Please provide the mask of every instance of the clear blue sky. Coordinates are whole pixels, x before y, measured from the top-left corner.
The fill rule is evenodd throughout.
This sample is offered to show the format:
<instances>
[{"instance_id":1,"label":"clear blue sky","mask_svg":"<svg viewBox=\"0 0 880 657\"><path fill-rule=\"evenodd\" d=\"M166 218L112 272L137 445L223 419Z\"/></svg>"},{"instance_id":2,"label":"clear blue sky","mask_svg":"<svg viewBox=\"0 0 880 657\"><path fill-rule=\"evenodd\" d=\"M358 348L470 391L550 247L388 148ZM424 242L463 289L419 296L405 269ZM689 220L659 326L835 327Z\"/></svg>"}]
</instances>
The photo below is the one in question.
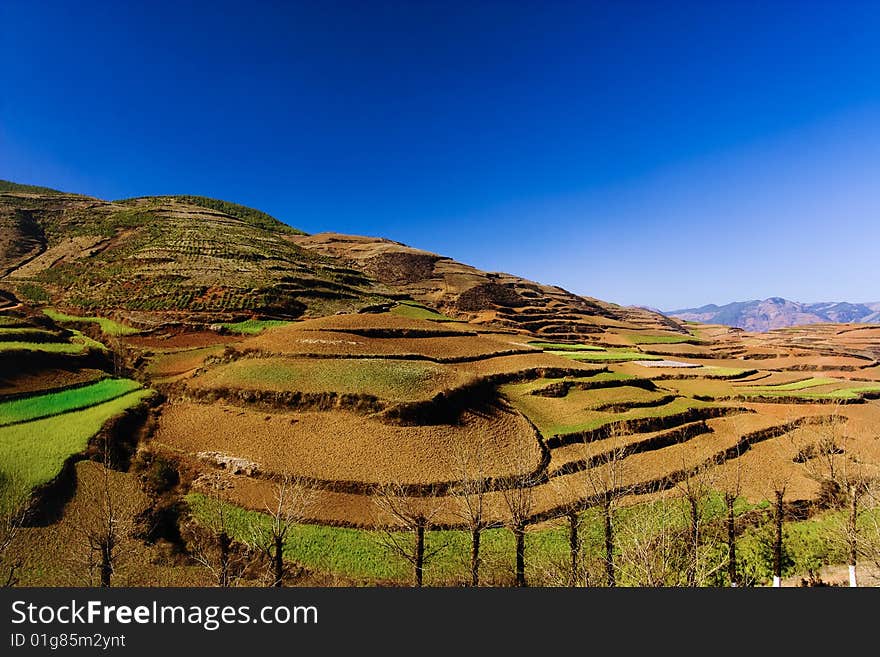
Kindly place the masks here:
<instances>
[{"instance_id":1,"label":"clear blue sky","mask_svg":"<svg viewBox=\"0 0 880 657\"><path fill-rule=\"evenodd\" d=\"M668 308L773 296L805 300L880 301L880 5L876 2L524 2L209 2L53 2L2 0L0 4L0 177L111 198L168 193L202 194L253 205L309 232L333 231L386 236L492 270L507 271L615 302Z\"/></svg>"}]
</instances>

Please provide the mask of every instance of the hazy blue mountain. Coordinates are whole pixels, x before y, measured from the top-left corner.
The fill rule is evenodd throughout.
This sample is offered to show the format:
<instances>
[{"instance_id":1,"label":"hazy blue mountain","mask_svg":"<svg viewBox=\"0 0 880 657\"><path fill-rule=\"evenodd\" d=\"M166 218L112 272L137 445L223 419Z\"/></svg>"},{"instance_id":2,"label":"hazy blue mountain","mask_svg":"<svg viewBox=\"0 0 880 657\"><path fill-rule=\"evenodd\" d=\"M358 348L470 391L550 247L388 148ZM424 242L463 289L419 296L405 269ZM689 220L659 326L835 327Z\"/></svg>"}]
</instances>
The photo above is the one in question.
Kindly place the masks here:
<instances>
[{"instance_id":1,"label":"hazy blue mountain","mask_svg":"<svg viewBox=\"0 0 880 657\"><path fill-rule=\"evenodd\" d=\"M738 327L751 331L763 331L790 326L818 323L880 323L880 303L821 302L817 303L800 303L777 297L772 297L767 299L735 302L724 305L709 304L698 308L694 308L665 311L665 315L684 320Z\"/></svg>"}]
</instances>

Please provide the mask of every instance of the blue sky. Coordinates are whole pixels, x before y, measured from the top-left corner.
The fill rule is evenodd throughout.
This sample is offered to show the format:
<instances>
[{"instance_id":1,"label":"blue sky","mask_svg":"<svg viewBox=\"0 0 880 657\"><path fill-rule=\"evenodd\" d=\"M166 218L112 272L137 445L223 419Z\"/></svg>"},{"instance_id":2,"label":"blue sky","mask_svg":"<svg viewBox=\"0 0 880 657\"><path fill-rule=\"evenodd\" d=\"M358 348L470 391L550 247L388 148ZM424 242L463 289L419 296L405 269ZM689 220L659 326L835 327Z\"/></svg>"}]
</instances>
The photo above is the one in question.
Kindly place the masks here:
<instances>
[{"instance_id":1,"label":"blue sky","mask_svg":"<svg viewBox=\"0 0 880 657\"><path fill-rule=\"evenodd\" d=\"M880 8L876 2L453 2L101 3L4 0L0 5L0 177L111 198L168 193L202 194L253 205L309 232L333 231L386 236L488 269L506 271L619 303L669 308L777 296L803 300L880 301Z\"/></svg>"}]
</instances>

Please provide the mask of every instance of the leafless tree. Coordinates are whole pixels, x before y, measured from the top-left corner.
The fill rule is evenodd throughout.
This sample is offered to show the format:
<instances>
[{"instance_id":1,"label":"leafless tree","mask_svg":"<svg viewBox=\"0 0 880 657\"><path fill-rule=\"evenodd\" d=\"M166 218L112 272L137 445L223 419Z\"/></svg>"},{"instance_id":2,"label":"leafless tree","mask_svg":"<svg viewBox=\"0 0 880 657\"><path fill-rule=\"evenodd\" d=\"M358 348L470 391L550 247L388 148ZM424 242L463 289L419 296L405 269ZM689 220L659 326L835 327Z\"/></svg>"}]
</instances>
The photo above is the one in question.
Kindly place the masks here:
<instances>
[{"instance_id":1,"label":"leafless tree","mask_svg":"<svg viewBox=\"0 0 880 657\"><path fill-rule=\"evenodd\" d=\"M857 587L857 563L863 542L860 536L860 507L864 498L871 492L874 481L880 473L877 466L864 463L854 451L854 444L847 431L847 419L837 407L834 412L821 420L805 427L797 434L800 439L795 460L803 464L809 476L819 484L821 505L833 508L846 509L847 515L833 539L843 543L847 551L850 586Z\"/></svg>"},{"instance_id":2,"label":"leafless tree","mask_svg":"<svg viewBox=\"0 0 880 657\"><path fill-rule=\"evenodd\" d=\"M264 506L268 522L256 521L251 524L251 533L250 544L253 549L265 555L269 563L269 582L272 587L282 587L286 570L283 555L285 542L296 524L302 522L307 516L308 509L314 504L317 492L304 478L286 474L275 476L273 484L271 499L267 500Z\"/></svg>"},{"instance_id":3,"label":"leafless tree","mask_svg":"<svg viewBox=\"0 0 880 657\"><path fill-rule=\"evenodd\" d=\"M24 489L14 476L0 471L0 489L3 493L0 503L0 563L2 567L0 574L0 587L12 587L19 583L18 574L23 565L23 560L18 556L13 554L15 540L22 526L28 496L19 492Z\"/></svg>"},{"instance_id":4,"label":"leafless tree","mask_svg":"<svg viewBox=\"0 0 880 657\"><path fill-rule=\"evenodd\" d=\"M624 579L628 584L645 587L680 586L687 584L691 569L690 529L681 523L680 509L675 499L666 496L658 499L629 506L624 519L616 523L616 553L617 579Z\"/></svg>"},{"instance_id":5,"label":"leafless tree","mask_svg":"<svg viewBox=\"0 0 880 657\"><path fill-rule=\"evenodd\" d=\"M675 487L681 499L686 503L688 535L687 540L687 555L686 584L691 587L704 584L709 574L701 557L701 546L703 538L703 528L706 506L714 486L714 468L710 465L701 465L694 469L690 469L683 463L684 476L676 482ZM715 570L715 566L710 566L711 570Z\"/></svg>"},{"instance_id":6,"label":"leafless tree","mask_svg":"<svg viewBox=\"0 0 880 657\"><path fill-rule=\"evenodd\" d=\"M205 492L205 508L198 521L191 517L186 524L185 531L188 549L193 559L208 570L218 587L230 587L236 585L243 578L250 563L251 556L249 546L237 545L233 539L229 505L221 497L220 492L225 485L219 472L207 476L204 488Z\"/></svg>"},{"instance_id":7,"label":"leafless tree","mask_svg":"<svg viewBox=\"0 0 880 657\"><path fill-rule=\"evenodd\" d=\"M441 509L439 497L434 490L427 491L427 495L415 495L411 487L396 482L380 486L374 494L373 499L378 514L377 525L383 528L379 534L381 544L391 553L412 565L415 587L423 586L425 565L445 547L439 546L429 549L426 545L426 533L432 526L435 518Z\"/></svg>"},{"instance_id":8,"label":"leafless tree","mask_svg":"<svg viewBox=\"0 0 880 657\"><path fill-rule=\"evenodd\" d=\"M589 495L598 502L602 514L604 533L604 561L608 587L617 586L617 578L615 562L615 521L618 502L632 491L632 486L627 483L627 465L626 460L629 455L629 449L624 441L630 433L623 424L618 423L609 427L607 439L611 445L609 449L592 458L592 466L585 471Z\"/></svg>"},{"instance_id":9,"label":"leafless tree","mask_svg":"<svg viewBox=\"0 0 880 657\"><path fill-rule=\"evenodd\" d=\"M103 464L83 463L78 468L77 497L71 513L71 524L74 544L71 553L75 569L84 566L87 580L90 584L96 580L102 588L110 586L124 556L126 542L132 537L137 527L135 501L113 490L113 476L121 476L110 468L109 458L105 456Z\"/></svg>"},{"instance_id":10,"label":"leafless tree","mask_svg":"<svg viewBox=\"0 0 880 657\"><path fill-rule=\"evenodd\" d=\"M486 496L490 489L485 464L485 449L484 440L481 436L475 441L457 449L453 455L456 474L458 481L453 490L456 501L456 514L465 525L471 536L470 565L470 582L473 587L479 586L481 561L480 548L482 532L491 525L486 506Z\"/></svg>"},{"instance_id":11,"label":"leafless tree","mask_svg":"<svg viewBox=\"0 0 880 657\"><path fill-rule=\"evenodd\" d=\"M735 588L741 584L738 571L737 554L736 550L737 538L736 512L735 505L742 492L742 462L737 452L734 459L733 472L719 480L718 486L721 492L725 509L725 523L727 551L727 573L730 586Z\"/></svg>"},{"instance_id":12,"label":"leafless tree","mask_svg":"<svg viewBox=\"0 0 880 657\"><path fill-rule=\"evenodd\" d=\"M501 494L506 512L506 523L513 534L515 545L515 584L518 588L527 586L525 571L525 544L526 528L535 508L535 486L540 483L533 452L532 446L522 441L509 446L505 454L508 473L507 480L501 490Z\"/></svg>"}]
</instances>

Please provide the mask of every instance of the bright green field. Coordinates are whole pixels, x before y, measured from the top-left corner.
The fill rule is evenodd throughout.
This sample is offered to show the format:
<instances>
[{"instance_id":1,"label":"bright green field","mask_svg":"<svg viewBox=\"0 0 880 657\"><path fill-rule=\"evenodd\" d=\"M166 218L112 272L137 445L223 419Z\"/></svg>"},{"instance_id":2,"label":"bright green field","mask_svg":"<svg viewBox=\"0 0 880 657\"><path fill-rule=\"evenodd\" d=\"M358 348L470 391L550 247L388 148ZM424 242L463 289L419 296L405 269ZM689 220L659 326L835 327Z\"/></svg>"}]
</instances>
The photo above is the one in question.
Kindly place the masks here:
<instances>
[{"instance_id":1,"label":"bright green field","mask_svg":"<svg viewBox=\"0 0 880 657\"><path fill-rule=\"evenodd\" d=\"M63 354L78 354L83 352L86 347L84 344L70 343L44 343L15 341L5 342L0 341L0 351L14 351L19 350Z\"/></svg>"},{"instance_id":2,"label":"bright green field","mask_svg":"<svg viewBox=\"0 0 880 657\"><path fill-rule=\"evenodd\" d=\"M597 391L572 390L565 398L549 398L526 394L510 397L514 406L528 417L538 428L544 436L561 435L593 430L615 422L652 417L664 417L677 414L691 409L711 407L713 404L692 399L680 398L660 406L639 408L633 408L624 412L593 411L589 408L600 398ZM631 401L644 401L643 396L653 394L638 388L631 388L632 396ZM625 403L627 399L614 399L614 403Z\"/></svg>"},{"instance_id":3,"label":"bright green field","mask_svg":"<svg viewBox=\"0 0 880 657\"><path fill-rule=\"evenodd\" d=\"M138 382L126 379L104 379L90 385L0 403L0 426L56 415L106 402L141 388Z\"/></svg>"},{"instance_id":4,"label":"bright green field","mask_svg":"<svg viewBox=\"0 0 880 657\"><path fill-rule=\"evenodd\" d=\"M811 388L838 384L845 385L851 383L841 379L814 377L806 380L786 384L762 386L754 386L742 389L742 395L748 397L752 396L775 397L795 397L808 400L848 400L860 398L863 394L880 392L880 384L859 386L843 387L835 390L825 391L815 391Z\"/></svg>"},{"instance_id":5,"label":"bright green field","mask_svg":"<svg viewBox=\"0 0 880 657\"><path fill-rule=\"evenodd\" d=\"M515 396L530 394L534 391L543 389L555 384L570 382L573 388L577 388L578 382L599 387L604 383L614 384L619 381L634 381L639 379L633 375L617 372L600 372L595 375L582 377L550 378L544 378L521 383L501 385L501 389L506 395Z\"/></svg>"},{"instance_id":6,"label":"bright green field","mask_svg":"<svg viewBox=\"0 0 880 657\"><path fill-rule=\"evenodd\" d=\"M63 323L66 322L86 322L98 324L101 330L105 335L114 336L124 336L139 333L139 330L122 324L106 318L96 317L83 317L68 315L52 309L44 309L44 313L54 321Z\"/></svg>"},{"instance_id":7,"label":"bright green field","mask_svg":"<svg viewBox=\"0 0 880 657\"><path fill-rule=\"evenodd\" d=\"M49 339L57 338L56 334L48 330L32 327L0 327L0 338L9 339L21 339L25 340L37 336Z\"/></svg>"},{"instance_id":8,"label":"bright green field","mask_svg":"<svg viewBox=\"0 0 880 657\"><path fill-rule=\"evenodd\" d=\"M390 310L390 314L406 317L412 319L419 319L444 322L442 321L459 321L452 318L425 307L413 304L401 303Z\"/></svg>"},{"instance_id":9,"label":"bright green field","mask_svg":"<svg viewBox=\"0 0 880 657\"><path fill-rule=\"evenodd\" d=\"M365 582L380 580L408 583L411 579L411 566L388 553L376 531L315 525L296 525L285 545L285 558L314 570L333 573ZM823 565L845 562L845 551L833 541L833 533L843 519L843 512L831 511L808 520L786 523L784 576L800 574ZM425 578L427 585L441 585L463 581L468 578L470 537L465 531L429 531L426 535L427 551L440 550L426 565ZM526 532L526 574L531 584L547 583L547 573L565 568L569 551L567 526L562 525ZM629 540L644 540L644 531L653 531L643 522L646 514L664 518L667 527L682 529L687 526L687 509L681 499L646 503L620 509L616 518L618 547L621 552L630 549ZM737 547L741 576L751 585L764 583L771 577L772 553L768 548L767 526L749 528L739 539ZM252 536L252 528L268 522L268 516L193 493L186 497L196 520L206 522L216 504L223 505L232 535L244 542ZM512 535L506 528L485 530L481 536L482 578L490 582L493 576L508 576L513 569L514 545ZM585 559L601 558L603 547L602 518L592 509L581 514L580 535ZM727 586L724 547L714 550L706 549L701 556L710 564L717 563L714 586ZM704 522L722 523L724 518L724 507L719 494L713 494L704 502ZM637 583L638 573L629 570L626 559L618 557L619 583L624 586ZM740 499L735 506L737 517L748 511L770 508L766 502L754 506ZM870 511L860 520L867 525ZM627 529L634 521L637 531Z\"/></svg>"},{"instance_id":10,"label":"bright green field","mask_svg":"<svg viewBox=\"0 0 880 657\"><path fill-rule=\"evenodd\" d=\"M267 329L290 324L291 322L280 320L261 320L249 319L238 322L230 323L220 323L219 325L231 332L248 335L255 335L260 333Z\"/></svg>"},{"instance_id":11,"label":"bright green field","mask_svg":"<svg viewBox=\"0 0 880 657\"><path fill-rule=\"evenodd\" d=\"M153 392L148 390L138 390L104 403L82 410L20 424L0 427L0 499L18 499L36 486L46 483L56 476L67 458L84 450L90 440L110 418L135 405Z\"/></svg>"},{"instance_id":12,"label":"bright green field","mask_svg":"<svg viewBox=\"0 0 880 657\"><path fill-rule=\"evenodd\" d=\"M348 358L342 359L300 359L276 357L256 359L245 358L212 368L194 381L194 385L208 388L221 387L314 393L327 392L369 394L382 398L398 400L422 399L461 381L461 377L452 370L441 365L417 361Z\"/></svg>"},{"instance_id":13,"label":"bright green field","mask_svg":"<svg viewBox=\"0 0 880 657\"><path fill-rule=\"evenodd\" d=\"M549 351L572 351L576 352L581 351L605 351L605 349L596 345L576 344L545 342L529 342L529 345L534 347L543 349Z\"/></svg>"},{"instance_id":14,"label":"bright green field","mask_svg":"<svg viewBox=\"0 0 880 657\"><path fill-rule=\"evenodd\" d=\"M661 356L647 354L640 352L625 350L598 350L580 351L576 352L561 350L552 350L545 352L547 353L560 356L579 361L596 362L602 362L606 361L619 362L638 360L663 360Z\"/></svg>"},{"instance_id":15,"label":"bright green field","mask_svg":"<svg viewBox=\"0 0 880 657\"><path fill-rule=\"evenodd\" d=\"M749 391L767 391L771 392L782 391L797 391L819 386L840 383L840 379L814 377L805 380L785 384L758 386L749 387Z\"/></svg>"},{"instance_id":16,"label":"bright green field","mask_svg":"<svg viewBox=\"0 0 880 657\"><path fill-rule=\"evenodd\" d=\"M702 342L699 339L691 335L651 335L629 334L625 336L630 343L639 345L644 344L648 345L653 344L678 344Z\"/></svg>"}]
</instances>

